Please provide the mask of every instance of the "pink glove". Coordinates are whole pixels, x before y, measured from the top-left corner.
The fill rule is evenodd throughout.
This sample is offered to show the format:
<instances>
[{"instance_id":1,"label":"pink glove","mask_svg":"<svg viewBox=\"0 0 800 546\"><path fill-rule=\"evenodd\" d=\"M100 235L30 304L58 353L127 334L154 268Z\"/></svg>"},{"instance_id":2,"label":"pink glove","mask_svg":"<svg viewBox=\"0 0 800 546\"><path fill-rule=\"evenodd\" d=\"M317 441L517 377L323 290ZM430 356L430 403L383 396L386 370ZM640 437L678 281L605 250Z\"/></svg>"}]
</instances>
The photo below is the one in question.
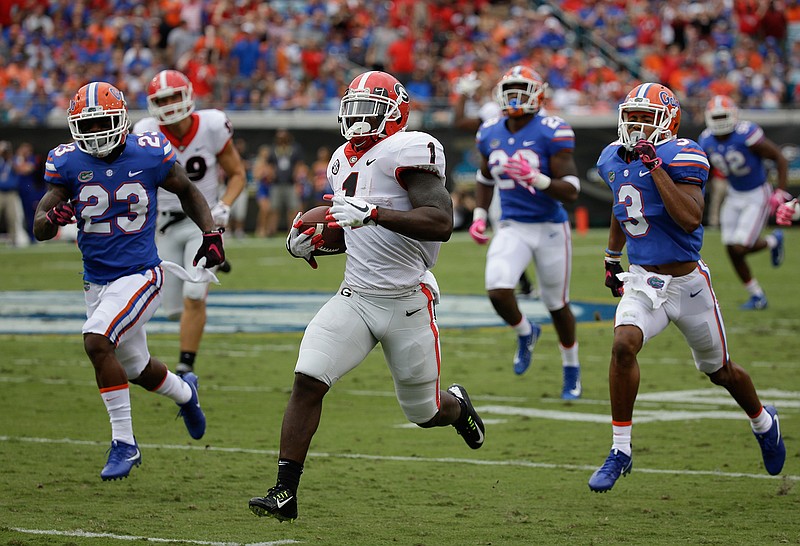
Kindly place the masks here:
<instances>
[{"instance_id":1,"label":"pink glove","mask_svg":"<svg viewBox=\"0 0 800 546\"><path fill-rule=\"evenodd\" d=\"M551 179L529 164L528 161L517 156L513 156L505 162L504 173L521 185L538 189L543 190L550 186Z\"/></svg>"},{"instance_id":2,"label":"pink glove","mask_svg":"<svg viewBox=\"0 0 800 546\"><path fill-rule=\"evenodd\" d=\"M800 218L800 204L796 198L786 203L779 205L775 213L776 222L778 225L787 226L791 225L792 221Z\"/></svg>"},{"instance_id":3,"label":"pink glove","mask_svg":"<svg viewBox=\"0 0 800 546\"><path fill-rule=\"evenodd\" d=\"M489 241L489 237L485 235L486 227L486 220L481 218L473 221L469 229L469 233L476 243L481 244L485 244Z\"/></svg>"},{"instance_id":4,"label":"pink glove","mask_svg":"<svg viewBox=\"0 0 800 546\"><path fill-rule=\"evenodd\" d=\"M779 188L775 188L769 200L769 209L770 215L775 215L777 210L779 206L785 203L791 199L791 195L785 191Z\"/></svg>"}]
</instances>

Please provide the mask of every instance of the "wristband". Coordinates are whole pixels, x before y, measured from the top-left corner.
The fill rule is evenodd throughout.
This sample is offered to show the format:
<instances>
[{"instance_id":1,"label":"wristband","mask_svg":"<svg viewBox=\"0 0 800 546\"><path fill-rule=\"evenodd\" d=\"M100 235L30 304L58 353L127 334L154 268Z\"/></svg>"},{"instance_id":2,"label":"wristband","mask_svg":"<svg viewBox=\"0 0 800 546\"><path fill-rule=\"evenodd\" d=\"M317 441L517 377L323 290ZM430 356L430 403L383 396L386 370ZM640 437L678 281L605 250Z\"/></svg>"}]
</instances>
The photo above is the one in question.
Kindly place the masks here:
<instances>
[{"instance_id":1,"label":"wristband","mask_svg":"<svg viewBox=\"0 0 800 546\"><path fill-rule=\"evenodd\" d=\"M622 254L623 254L622 251L613 251L606 247L605 252L605 257L608 258L621 258Z\"/></svg>"},{"instance_id":2,"label":"wristband","mask_svg":"<svg viewBox=\"0 0 800 546\"><path fill-rule=\"evenodd\" d=\"M202 231L203 235L206 235L218 233L221 234L225 232L225 228L224 227L220 227L209 231Z\"/></svg>"},{"instance_id":3,"label":"wristband","mask_svg":"<svg viewBox=\"0 0 800 546\"><path fill-rule=\"evenodd\" d=\"M473 211L473 222L476 221L481 220L485 221L488 217L488 213L486 209L480 207L476 207Z\"/></svg>"},{"instance_id":4,"label":"wristband","mask_svg":"<svg viewBox=\"0 0 800 546\"><path fill-rule=\"evenodd\" d=\"M551 185L552 179L548 176L540 172L534 178L533 186L539 190L545 190Z\"/></svg>"}]
</instances>

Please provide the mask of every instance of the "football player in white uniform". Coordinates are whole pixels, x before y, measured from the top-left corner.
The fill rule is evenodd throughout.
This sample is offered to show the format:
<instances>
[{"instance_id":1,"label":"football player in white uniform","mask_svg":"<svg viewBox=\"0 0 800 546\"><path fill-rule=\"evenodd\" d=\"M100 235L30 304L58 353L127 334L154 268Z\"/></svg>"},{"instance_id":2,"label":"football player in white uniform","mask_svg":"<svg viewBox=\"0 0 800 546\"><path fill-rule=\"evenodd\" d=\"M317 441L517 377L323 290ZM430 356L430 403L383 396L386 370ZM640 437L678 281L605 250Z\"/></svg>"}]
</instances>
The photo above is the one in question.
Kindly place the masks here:
<instances>
[{"instance_id":1,"label":"football player in white uniform","mask_svg":"<svg viewBox=\"0 0 800 546\"><path fill-rule=\"evenodd\" d=\"M323 306L308 325L300 346L293 389L283 420L276 485L263 496L250 499L249 507L257 516L271 516L283 521L297 518L297 489L311 440L320 422L323 398L336 381L360 364L379 342L393 377L397 399L407 419L423 428L452 425L473 450L483 446L484 427L463 386L456 384L440 391L440 355L439 332L434 311L439 289L430 269L435 265L441 244L450 238L453 227L452 201L445 187L445 154L439 141L426 133L405 131L409 114L409 96L399 80L384 72L370 71L355 77L341 101L339 120L342 134L348 141L333 154L326 173L334 193L328 215L330 224L345 229L347 259L343 282L337 293ZM293 226L287 239L287 248L293 256L303 258L316 267L312 251L322 243L312 229L301 232Z\"/></svg>"},{"instance_id":2,"label":"football player in white uniform","mask_svg":"<svg viewBox=\"0 0 800 546\"><path fill-rule=\"evenodd\" d=\"M541 327L528 319L519 308L514 291L519 276L532 260L535 264L541 299L549 311L560 342L563 376L562 399L578 399L582 394L575 321L569 305L569 290L572 248L569 221L562 203L577 200L580 184L573 156L575 132L562 118L544 115L539 111L543 101L546 85L541 77L529 67L518 65L507 71L496 86L497 100L503 108L505 116L484 122L476 135L477 146L483 160L477 174L476 203L470 234L481 245L490 240L485 234L488 207L492 199L493 186L499 187L501 218L486 257L485 285L492 304L498 314L518 334L518 347L513 362L515 374L524 374L531 362L533 348L541 333Z\"/></svg>"},{"instance_id":3,"label":"football player in white uniform","mask_svg":"<svg viewBox=\"0 0 800 546\"><path fill-rule=\"evenodd\" d=\"M175 70L165 70L158 73L148 85L148 109L151 116L136 123L132 132L160 131L170 140L180 162L185 168L190 179L206 198L216 225L225 229L229 219L231 206L246 186L246 172L243 162L232 140L233 128L226 115L217 109L195 110L191 83L185 75ZM192 372L206 322L207 283L188 283L168 273L165 277L163 291L163 307L168 317L173 320L180 318L180 354L176 372L180 374ZM164 190L159 190L159 214L156 241L161 258L181 265L188 270L192 267L192 256L201 239L201 232L182 211L178 199ZM226 175L226 189L222 197L218 199L220 166Z\"/></svg>"}]
</instances>

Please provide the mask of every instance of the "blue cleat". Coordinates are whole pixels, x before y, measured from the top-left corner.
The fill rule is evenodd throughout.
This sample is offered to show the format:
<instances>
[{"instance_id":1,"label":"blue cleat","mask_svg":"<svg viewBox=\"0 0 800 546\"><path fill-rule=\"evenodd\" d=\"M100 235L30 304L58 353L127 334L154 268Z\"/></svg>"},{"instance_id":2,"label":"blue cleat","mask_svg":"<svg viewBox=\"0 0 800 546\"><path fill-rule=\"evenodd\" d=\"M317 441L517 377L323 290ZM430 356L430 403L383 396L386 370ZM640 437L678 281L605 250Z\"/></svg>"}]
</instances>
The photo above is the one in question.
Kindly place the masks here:
<instances>
[{"instance_id":1,"label":"blue cleat","mask_svg":"<svg viewBox=\"0 0 800 546\"><path fill-rule=\"evenodd\" d=\"M561 398L565 400L575 400L581 398L582 390L580 379L580 366L563 366L563 385Z\"/></svg>"},{"instance_id":2,"label":"blue cleat","mask_svg":"<svg viewBox=\"0 0 800 546\"><path fill-rule=\"evenodd\" d=\"M132 445L113 439L109 452L107 463L101 471L100 476L103 481L122 479L128 476L133 466L140 466L142 458L136 442Z\"/></svg>"},{"instance_id":3,"label":"blue cleat","mask_svg":"<svg viewBox=\"0 0 800 546\"><path fill-rule=\"evenodd\" d=\"M595 492L605 492L611 490L615 483L620 477L629 474L632 468L632 458L616 449L612 449L604 464L596 471L592 475L588 483L590 489Z\"/></svg>"},{"instance_id":4,"label":"blue cleat","mask_svg":"<svg viewBox=\"0 0 800 546\"><path fill-rule=\"evenodd\" d=\"M771 428L765 433L754 433L760 446L765 467L767 471L770 475L778 475L783 468L786 456L786 452L784 442L780 430L779 420L776 408L772 406L764 406L764 410L768 412L773 418L773 422Z\"/></svg>"},{"instance_id":5,"label":"blue cleat","mask_svg":"<svg viewBox=\"0 0 800 546\"><path fill-rule=\"evenodd\" d=\"M766 309L768 303L766 296L762 294L761 296L752 295L749 300L740 306L740 310L761 310Z\"/></svg>"},{"instance_id":6,"label":"blue cleat","mask_svg":"<svg viewBox=\"0 0 800 546\"><path fill-rule=\"evenodd\" d=\"M529 321L531 325L532 330L530 334L526 336L518 336L518 348L513 361L514 371L517 375L523 374L530 366L532 358L532 352L541 334L541 327L534 323Z\"/></svg>"},{"instance_id":7,"label":"blue cleat","mask_svg":"<svg viewBox=\"0 0 800 546\"><path fill-rule=\"evenodd\" d=\"M192 438L197 440L203 437L206 429L206 418L199 404L198 395L198 378L193 372L187 372L180 377L188 384L192 391L192 395L189 401L183 404L178 404L180 408L178 415L182 417L189 433Z\"/></svg>"},{"instance_id":8,"label":"blue cleat","mask_svg":"<svg viewBox=\"0 0 800 546\"><path fill-rule=\"evenodd\" d=\"M783 263L784 257L784 238L783 231L779 229L775 229L772 234L776 239L777 243L775 247L771 249L771 258L772 264L775 268L779 266Z\"/></svg>"}]
</instances>

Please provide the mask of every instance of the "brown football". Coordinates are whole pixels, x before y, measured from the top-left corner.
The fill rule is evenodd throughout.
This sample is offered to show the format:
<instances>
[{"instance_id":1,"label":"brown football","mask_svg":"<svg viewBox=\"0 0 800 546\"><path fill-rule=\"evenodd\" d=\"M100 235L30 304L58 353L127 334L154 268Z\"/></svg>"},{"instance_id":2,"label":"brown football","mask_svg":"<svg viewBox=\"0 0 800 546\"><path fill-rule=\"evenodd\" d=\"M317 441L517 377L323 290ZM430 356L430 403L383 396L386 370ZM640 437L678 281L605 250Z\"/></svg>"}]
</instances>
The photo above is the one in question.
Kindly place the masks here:
<instances>
[{"instance_id":1,"label":"brown football","mask_svg":"<svg viewBox=\"0 0 800 546\"><path fill-rule=\"evenodd\" d=\"M328 227L325 217L330 206L322 205L309 210L302 214L300 218L302 225L299 229L301 233L312 227L316 229L315 233L322 233L323 239L323 245L319 248L313 251L312 255L317 256L340 254L346 251L344 235L344 230L341 228L334 228Z\"/></svg>"}]
</instances>

